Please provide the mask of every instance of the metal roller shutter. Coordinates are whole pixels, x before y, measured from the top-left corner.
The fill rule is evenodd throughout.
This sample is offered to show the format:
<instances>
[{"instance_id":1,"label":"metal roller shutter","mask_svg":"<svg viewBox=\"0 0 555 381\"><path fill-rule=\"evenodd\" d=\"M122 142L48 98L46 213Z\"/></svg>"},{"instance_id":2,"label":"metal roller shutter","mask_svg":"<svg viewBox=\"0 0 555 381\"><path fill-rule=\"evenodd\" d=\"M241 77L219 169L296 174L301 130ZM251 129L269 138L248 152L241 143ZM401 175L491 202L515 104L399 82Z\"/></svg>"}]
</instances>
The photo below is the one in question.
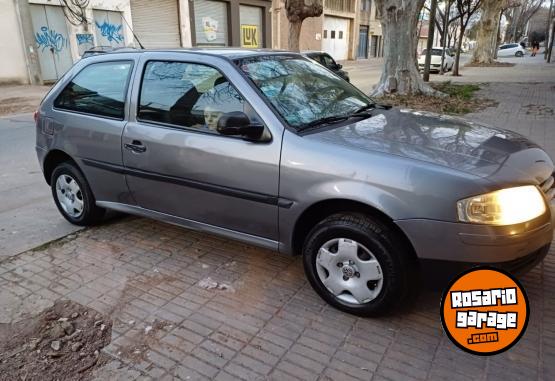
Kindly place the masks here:
<instances>
[{"instance_id":1,"label":"metal roller shutter","mask_svg":"<svg viewBox=\"0 0 555 381\"><path fill-rule=\"evenodd\" d=\"M194 0L195 35L196 43L197 46L207 46L220 47L229 45L228 24L228 4L221 1L199 0Z\"/></svg>"},{"instance_id":2,"label":"metal roller shutter","mask_svg":"<svg viewBox=\"0 0 555 381\"><path fill-rule=\"evenodd\" d=\"M96 45L101 46L124 47L126 43L124 36L124 23L122 19L122 13L117 11L95 10L93 12L96 34Z\"/></svg>"},{"instance_id":3,"label":"metal roller shutter","mask_svg":"<svg viewBox=\"0 0 555 381\"><path fill-rule=\"evenodd\" d=\"M253 6L240 5L241 42L241 46L249 48L262 48L263 46L262 36L263 32L262 27L262 18L263 12L262 8Z\"/></svg>"},{"instance_id":4,"label":"metal roller shutter","mask_svg":"<svg viewBox=\"0 0 555 381\"><path fill-rule=\"evenodd\" d=\"M179 22L179 14L177 0L159 0L155 1L149 0L130 0L133 30L145 48L175 48L181 46Z\"/></svg>"}]
</instances>

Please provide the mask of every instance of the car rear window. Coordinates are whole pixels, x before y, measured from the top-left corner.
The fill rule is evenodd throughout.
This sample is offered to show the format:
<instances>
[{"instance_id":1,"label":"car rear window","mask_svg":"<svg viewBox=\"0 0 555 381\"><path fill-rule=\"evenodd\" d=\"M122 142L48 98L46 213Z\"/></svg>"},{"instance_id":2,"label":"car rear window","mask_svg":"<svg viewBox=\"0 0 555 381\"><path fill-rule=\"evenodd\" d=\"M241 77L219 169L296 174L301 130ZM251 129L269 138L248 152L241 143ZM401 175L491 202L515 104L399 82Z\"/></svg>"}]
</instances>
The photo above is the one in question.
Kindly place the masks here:
<instances>
[{"instance_id":1,"label":"car rear window","mask_svg":"<svg viewBox=\"0 0 555 381\"><path fill-rule=\"evenodd\" d=\"M441 56L442 54L442 50L440 49L432 49L431 51L431 55L436 56ZM421 54L424 55L428 54L427 53L427 49L424 49Z\"/></svg>"},{"instance_id":2,"label":"car rear window","mask_svg":"<svg viewBox=\"0 0 555 381\"><path fill-rule=\"evenodd\" d=\"M126 93L130 75L133 63L129 61L119 61L115 62L110 62L94 63L86 67L79 72L64 89L59 95L54 102L55 107L61 109L114 118L123 119Z\"/></svg>"}]
</instances>

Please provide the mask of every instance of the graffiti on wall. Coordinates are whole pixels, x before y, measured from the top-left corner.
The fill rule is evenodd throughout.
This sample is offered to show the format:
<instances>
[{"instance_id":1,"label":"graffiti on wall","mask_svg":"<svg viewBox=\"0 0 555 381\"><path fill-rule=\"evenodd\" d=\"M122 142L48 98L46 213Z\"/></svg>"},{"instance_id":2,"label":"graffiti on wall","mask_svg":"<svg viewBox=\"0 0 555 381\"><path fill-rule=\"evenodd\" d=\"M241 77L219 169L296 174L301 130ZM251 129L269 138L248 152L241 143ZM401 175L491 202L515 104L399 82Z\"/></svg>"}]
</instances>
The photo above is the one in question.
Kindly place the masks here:
<instances>
[{"instance_id":1,"label":"graffiti on wall","mask_svg":"<svg viewBox=\"0 0 555 381\"><path fill-rule=\"evenodd\" d=\"M92 34L76 34L76 37L78 45L82 45L87 44L94 45L93 36Z\"/></svg>"},{"instance_id":2,"label":"graffiti on wall","mask_svg":"<svg viewBox=\"0 0 555 381\"><path fill-rule=\"evenodd\" d=\"M39 48L43 50L48 49L55 53L59 53L63 48L68 46L68 40L62 34L58 33L54 30L50 29L46 26L43 26L39 29L42 31L35 33L35 40Z\"/></svg>"},{"instance_id":3,"label":"graffiti on wall","mask_svg":"<svg viewBox=\"0 0 555 381\"><path fill-rule=\"evenodd\" d=\"M106 38L110 42L114 42L119 43L124 41L124 37L121 33L122 28L122 24L112 24L106 20L101 24L95 22L96 26L100 31L102 36Z\"/></svg>"}]
</instances>

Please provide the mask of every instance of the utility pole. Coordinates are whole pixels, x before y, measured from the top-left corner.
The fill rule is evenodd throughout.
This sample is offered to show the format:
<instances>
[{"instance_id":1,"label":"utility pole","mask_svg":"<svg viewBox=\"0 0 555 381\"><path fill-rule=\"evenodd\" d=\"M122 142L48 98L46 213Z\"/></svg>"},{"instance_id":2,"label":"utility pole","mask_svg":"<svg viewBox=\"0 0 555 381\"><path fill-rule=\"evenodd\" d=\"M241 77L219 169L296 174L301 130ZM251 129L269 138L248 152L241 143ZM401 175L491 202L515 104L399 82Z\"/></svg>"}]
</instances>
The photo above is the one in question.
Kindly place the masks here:
<instances>
[{"instance_id":1,"label":"utility pole","mask_svg":"<svg viewBox=\"0 0 555 381\"><path fill-rule=\"evenodd\" d=\"M433 46L435 31L435 20L437 5L437 0L432 0L431 4L430 15L428 24L427 48L424 67L423 79L425 82L429 82L430 71L431 57L432 50Z\"/></svg>"},{"instance_id":2,"label":"utility pole","mask_svg":"<svg viewBox=\"0 0 555 381\"><path fill-rule=\"evenodd\" d=\"M498 21L498 25L497 32L495 37L491 37L495 38L494 43L490 46L492 46L494 50L492 53L495 61L498 57L498 51L497 47L498 47L501 35L501 21L503 16L504 10L501 10Z\"/></svg>"},{"instance_id":3,"label":"utility pole","mask_svg":"<svg viewBox=\"0 0 555 381\"><path fill-rule=\"evenodd\" d=\"M550 38L548 38L549 44L548 50L547 61L549 63L551 62L552 50L555 37L555 18L553 18L553 20L551 22L552 26L550 36Z\"/></svg>"},{"instance_id":4,"label":"utility pole","mask_svg":"<svg viewBox=\"0 0 555 381\"><path fill-rule=\"evenodd\" d=\"M443 47L441 59L441 65L439 74L443 75L444 73L444 64L446 48L447 43L446 42L447 37L448 33L447 33L449 17L451 5L452 0L447 0L446 8L444 12L443 31L443 39L442 37L443 43Z\"/></svg>"}]
</instances>

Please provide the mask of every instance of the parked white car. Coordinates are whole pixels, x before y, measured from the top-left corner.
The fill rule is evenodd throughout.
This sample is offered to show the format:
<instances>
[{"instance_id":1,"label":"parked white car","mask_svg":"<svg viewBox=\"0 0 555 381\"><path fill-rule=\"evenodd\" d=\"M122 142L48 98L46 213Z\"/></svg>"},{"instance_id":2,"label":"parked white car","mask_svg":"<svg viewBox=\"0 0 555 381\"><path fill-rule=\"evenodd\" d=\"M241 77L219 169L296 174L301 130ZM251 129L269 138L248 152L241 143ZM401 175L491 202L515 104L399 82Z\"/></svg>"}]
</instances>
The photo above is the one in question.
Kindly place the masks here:
<instances>
[{"instance_id":1,"label":"parked white car","mask_svg":"<svg viewBox=\"0 0 555 381\"><path fill-rule=\"evenodd\" d=\"M511 56L521 57L525 55L526 53L525 49L519 44L517 43L507 43L509 44L504 44L499 47L498 49L497 56L500 57L513 57Z\"/></svg>"},{"instance_id":2,"label":"parked white car","mask_svg":"<svg viewBox=\"0 0 555 381\"><path fill-rule=\"evenodd\" d=\"M430 72L439 72L441 65L441 58L443 49L441 46L432 48L430 68ZM451 50L447 49L445 53L444 64L444 72L452 70L454 64L454 60L451 55ZM418 60L419 69L424 70L425 59L427 50L425 48L421 54Z\"/></svg>"}]
</instances>

